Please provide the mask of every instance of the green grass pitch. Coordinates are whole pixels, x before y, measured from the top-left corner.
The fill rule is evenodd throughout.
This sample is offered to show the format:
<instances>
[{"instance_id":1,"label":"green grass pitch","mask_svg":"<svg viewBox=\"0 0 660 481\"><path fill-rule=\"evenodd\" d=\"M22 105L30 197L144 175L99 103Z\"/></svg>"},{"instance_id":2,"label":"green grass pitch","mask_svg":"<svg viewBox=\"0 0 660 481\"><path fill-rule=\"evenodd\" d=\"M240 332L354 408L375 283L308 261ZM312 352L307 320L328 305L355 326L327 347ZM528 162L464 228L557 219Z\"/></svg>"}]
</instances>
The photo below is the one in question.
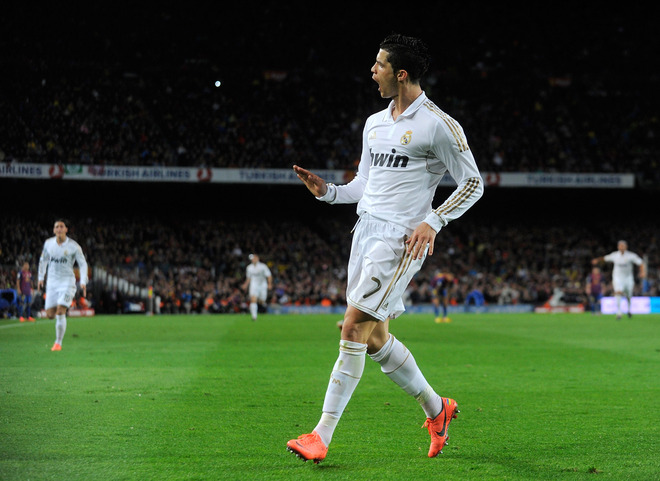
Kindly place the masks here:
<instances>
[{"instance_id":1,"label":"green grass pitch","mask_svg":"<svg viewBox=\"0 0 660 481\"><path fill-rule=\"evenodd\" d=\"M285 450L286 441L312 429L318 420L329 375L338 351L337 315L261 315L255 324L247 315L187 316L101 316L85 319L70 318L62 352L49 352L54 339L54 321L19 324L15 321L0 321L0 480L337 480L594 480L660 480L660 315L641 315L616 322L614 316L517 314L454 315L450 324L435 324L431 316L406 314L391 323L391 331L409 347L427 378L441 395L456 398L461 412L450 428L451 442L437 459L426 458L429 440L420 406L380 372L379 366L367 358L364 375L340 422L326 460L318 465L303 462Z\"/></svg>"}]
</instances>

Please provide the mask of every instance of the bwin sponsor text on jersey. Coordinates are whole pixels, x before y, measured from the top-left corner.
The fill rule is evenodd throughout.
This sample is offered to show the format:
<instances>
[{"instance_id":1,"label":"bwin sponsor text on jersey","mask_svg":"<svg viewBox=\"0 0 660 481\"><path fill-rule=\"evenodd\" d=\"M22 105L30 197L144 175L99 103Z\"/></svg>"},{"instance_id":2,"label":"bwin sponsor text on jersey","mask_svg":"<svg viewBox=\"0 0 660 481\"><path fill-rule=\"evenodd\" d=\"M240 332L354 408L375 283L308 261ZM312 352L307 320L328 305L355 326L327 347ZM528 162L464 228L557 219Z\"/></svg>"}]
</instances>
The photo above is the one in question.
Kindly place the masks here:
<instances>
[{"instance_id":1,"label":"bwin sponsor text on jersey","mask_svg":"<svg viewBox=\"0 0 660 481\"><path fill-rule=\"evenodd\" d=\"M50 263L59 264L66 264L68 263L68 259L63 257L64 258L52 258L50 259Z\"/></svg>"},{"instance_id":2,"label":"bwin sponsor text on jersey","mask_svg":"<svg viewBox=\"0 0 660 481\"><path fill-rule=\"evenodd\" d=\"M408 156L399 154L399 155L396 154L396 150L392 148L392 153L375 153L370 149L371 162L371 166L376 166L397 167L404 168L408 165L409 158Z\"/></svg>"}]
</instances>

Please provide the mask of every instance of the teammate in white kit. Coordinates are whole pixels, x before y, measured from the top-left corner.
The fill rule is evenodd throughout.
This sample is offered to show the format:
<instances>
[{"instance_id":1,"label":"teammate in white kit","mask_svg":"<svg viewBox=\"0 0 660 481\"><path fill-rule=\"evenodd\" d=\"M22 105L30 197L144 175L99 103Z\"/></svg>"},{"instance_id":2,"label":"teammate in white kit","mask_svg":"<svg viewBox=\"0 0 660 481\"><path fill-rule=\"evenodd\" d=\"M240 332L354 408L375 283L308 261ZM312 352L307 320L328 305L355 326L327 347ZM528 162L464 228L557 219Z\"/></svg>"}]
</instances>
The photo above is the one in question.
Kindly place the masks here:
<instances>
[{"instance_id":1,"label":"teammate in white kit","mask_svg":"<svg viewBox=\"0 0 660 481\"><path fill-rule=\"evenodd\" d=\"M426 423L431 439L428 457L435 457L446 444L448 424L458 411L456 401L438 395L426 380L408 349L389 332L389 322L405 311L402 296L411 279L419 270L427 255L433 255L435 236L448 223L464 214L483 194L483 182L461 126L426 97L419 81L428 68L429 58L427 47L421 40L394 34L382 41L371 72L382 97L392 99L386 109L370 116L364 127L362 153L356 177L349 184L338 186L328 184L318 176L298 166L294 166L295 173L317 199L333 204L356 203L359 220L355 228L348 268L347 306L342 327L338 358L331 373L320 419L313 432L287 442L287 448L305 460L322 461L325 457L335 428L363 373L366 354L381 365L381 370L407 393L417 400L426 414ZM458 186L439 207L431 208L436 188L447 171Z\"/></svg>"},{"instance_id":2,"label":"teammate in white kit","mask_svg":"<svg viewBox=\"0 0 660 481\"><path fill-rule=\"evenodd\" d=\"M246 269L246 280L243 286L244 291L249 286L248 292L250 299L249 309L253 321L257 321L258 311L258 303L266 303L268 291L272 289L272 275L270 270L265 263L260 262L258 254L250 254L249 258L251 262Z\"/></svg>"},{"instance_id":3,"label":"teammate in white kit","mask_svg":"<svg viewBox=\"0 0 660 481\"><path fill-rule=\"evenodd\" d=\"M591 264L595 265L603 261L613 263L612 282L617 308L617 319L621 319L622 315L621 300L622 295L626 297L628 305L628 317L632 317L631 308L631 300L635 283L633 265L639 266L639 277L643 280L646 276L646 270L645 265L640 256L633 252L627 250L628 246L626 240L620 240L617 244L617 250L607 255L593 259Z\"/></svg>"},{"instance_id":4,"label":"teammate in white kit","mask_svg":"<svg viewBox=\"0 0 660 481\"><path fill-rule=\"evenodd\" d=\"M55 235L45 241L39 262L38 273L38 287L40 291L46 281L46 290L45 309L49 319L56 318L56 339L51 351L61 351L63 338L66 330L67 322L66 316L67 310L71 305L76 293L76 279L74 271L74 263L77 263L79 269L80 285L84 296L86 296L86 289L88 268L87 263L80 245L75 241L67 236L68 229L66 221L59 219L55 221L53 231Z\"/></svg>"}]
</instances>

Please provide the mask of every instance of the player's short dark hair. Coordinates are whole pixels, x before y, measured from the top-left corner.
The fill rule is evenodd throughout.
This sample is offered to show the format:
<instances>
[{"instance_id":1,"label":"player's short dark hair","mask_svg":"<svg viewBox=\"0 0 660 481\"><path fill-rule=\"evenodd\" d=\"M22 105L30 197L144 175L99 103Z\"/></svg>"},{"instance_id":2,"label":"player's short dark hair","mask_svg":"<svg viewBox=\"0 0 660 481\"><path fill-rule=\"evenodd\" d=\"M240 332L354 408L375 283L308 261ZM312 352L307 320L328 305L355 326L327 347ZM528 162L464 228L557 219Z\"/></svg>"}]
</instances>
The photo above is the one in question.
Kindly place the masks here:
<instances>
[{"instance_id":1,"label":"player's short dark hair","mask_svg":"<svg viewBox=\"0 0 660 481\"><path fill-rule=\"evenodd\" d=\"M70 224L68 220L69 219L61 218L56 218L54 222L54 224L58 222L60 222L64 223L67 228L68 228Z\"/></svg>"},{"instance_id":2,"label":"player's short dark hair","mask_svg":"<svg viewBox=\"0 0 660 481\"><path fill-rule=\"evenodd\" d=\"M418 83L429 67L430 63L430 56L428 47L420 38L406 36L394 33L387 36L380 44L380 49L385 50L388 54L388 60L391 65L395 73L401 70L407 71L410 79L413 83Z\"/></svg>"}]
</instances>

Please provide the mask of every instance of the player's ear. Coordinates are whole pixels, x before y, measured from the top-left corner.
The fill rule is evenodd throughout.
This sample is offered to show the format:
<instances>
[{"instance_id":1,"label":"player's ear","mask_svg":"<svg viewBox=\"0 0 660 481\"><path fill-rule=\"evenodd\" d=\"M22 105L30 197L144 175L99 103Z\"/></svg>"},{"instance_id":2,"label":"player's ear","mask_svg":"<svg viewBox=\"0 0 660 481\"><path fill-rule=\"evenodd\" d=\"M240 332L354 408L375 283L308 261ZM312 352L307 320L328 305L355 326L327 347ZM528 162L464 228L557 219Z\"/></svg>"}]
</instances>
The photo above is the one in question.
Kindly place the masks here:
<instances>
[{"instance_id":1,"label":"player's ear","mask_svg":"<svg viewBox=\"0 0 660 481\"><path fill-rule=\"evenodd\" d=\"M402 69L397 72L397 80L402 82L408 78L408 72L405 70Z\"/></svg>"}]
</instances>

